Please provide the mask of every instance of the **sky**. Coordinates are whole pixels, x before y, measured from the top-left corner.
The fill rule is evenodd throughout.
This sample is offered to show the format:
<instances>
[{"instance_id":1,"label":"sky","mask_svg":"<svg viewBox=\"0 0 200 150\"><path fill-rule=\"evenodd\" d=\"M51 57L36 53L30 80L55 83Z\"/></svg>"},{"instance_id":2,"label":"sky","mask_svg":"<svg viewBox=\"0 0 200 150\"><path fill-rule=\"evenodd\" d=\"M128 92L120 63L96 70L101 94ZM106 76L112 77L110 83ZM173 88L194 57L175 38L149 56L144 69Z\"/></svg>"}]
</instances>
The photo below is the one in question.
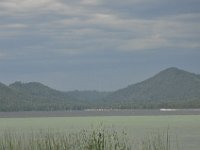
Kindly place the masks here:
<instances>
[{"instance_id":1,"label":"sky","mask_svg":"<svg viewBox=\"0 0 200 150\"><path fill-rule=\"evenodd\" d=\"M0 82L7 84L17 81L28 82L40 82L56 89L64 91L73 90L92 90L111 91L125 87L128 85L139 82L154 75L160 71L169 67L175 67L195 73L200 74L200 0L72 0L0 0Z\"/></svg>"}]
</instances>

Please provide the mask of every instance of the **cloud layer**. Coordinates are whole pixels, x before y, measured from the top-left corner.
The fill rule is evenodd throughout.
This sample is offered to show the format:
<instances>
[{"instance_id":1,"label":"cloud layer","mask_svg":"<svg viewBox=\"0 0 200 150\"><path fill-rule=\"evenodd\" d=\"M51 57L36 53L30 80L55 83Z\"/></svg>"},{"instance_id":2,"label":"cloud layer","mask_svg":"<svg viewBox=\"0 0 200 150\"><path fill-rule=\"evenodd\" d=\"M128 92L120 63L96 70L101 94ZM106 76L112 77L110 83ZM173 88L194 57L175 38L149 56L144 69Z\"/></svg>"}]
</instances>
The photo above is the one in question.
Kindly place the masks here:
<instances>
[{"instance_id":1,"label":"cloud layer","mask_svg":"<svg viewBox=\"0 0 200 150\"><path fill-rule=\"evenodd\" d=\"M73 1L69 0L0 0L0 62L3 69L9 66L17 68L21 66L26 68L33 67L32 70L38 70L34 73L44 70L41 66L48 68L48 64L52 64L55 68L59 66L65 66L68 70L72 64L81 66L81 64L92 64L101 65L116 64L120 65L122 60L126 64L132 60L128 56L155 54L160 53L164 54L179 53L192 53L199 56L200 40L200 0L194 0L138 0L77 0Z\"/></svg>"}]
</instances>

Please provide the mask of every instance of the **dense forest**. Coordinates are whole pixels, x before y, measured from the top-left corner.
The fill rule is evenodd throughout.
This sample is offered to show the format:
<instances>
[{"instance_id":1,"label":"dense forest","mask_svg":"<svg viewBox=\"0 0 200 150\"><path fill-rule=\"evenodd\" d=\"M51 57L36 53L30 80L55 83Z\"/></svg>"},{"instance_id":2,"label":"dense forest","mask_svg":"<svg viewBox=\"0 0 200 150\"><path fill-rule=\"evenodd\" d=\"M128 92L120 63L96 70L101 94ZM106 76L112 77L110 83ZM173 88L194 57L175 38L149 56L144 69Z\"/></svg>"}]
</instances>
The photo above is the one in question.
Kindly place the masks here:
<instances>
[{"instance_id":1,"label":"dense forest","mask_svg":"<svg viewBox=\"0 0 200 150\"><path fill-rule=\"evenodd\" d=\"M73 91L63 92L56 90L37 82L24 83L20 82L16 82L7 86L6 84L0 83L0 111L20 111L45 110L49 111L58 110L78 110L96 108L118 108L122 109L151 108L200 108L200 75L199 75L175 68L169 68L160 72L154 76L142 82L130 85L125 88L112 92L86 91Z\"/></svg>"}]
</instances>

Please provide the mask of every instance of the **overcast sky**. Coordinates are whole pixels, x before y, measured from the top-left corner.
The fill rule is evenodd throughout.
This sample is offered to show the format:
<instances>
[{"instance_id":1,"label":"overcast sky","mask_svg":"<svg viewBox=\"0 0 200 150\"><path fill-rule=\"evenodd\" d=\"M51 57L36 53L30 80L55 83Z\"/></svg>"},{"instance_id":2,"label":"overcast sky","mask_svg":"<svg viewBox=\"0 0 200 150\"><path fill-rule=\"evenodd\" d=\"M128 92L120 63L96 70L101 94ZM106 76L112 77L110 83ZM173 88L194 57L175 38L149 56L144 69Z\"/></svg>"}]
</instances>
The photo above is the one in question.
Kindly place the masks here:
<instances>
[{"instance_id":1,"label":"overcast sky","mask_svg":"<svg viewBox=\"0 0 200 150\"><path fill-rule=\"evenodd\" d=\"M7 84L17 81L27 82L32 81L36 81L41 82L51 87L64 91L77 89L82 90L113 90L125 87L130 84L143 80L168 67L175 67L200 74L200 0L0 0L0 82Z\"/></svg>"}]
</instances>

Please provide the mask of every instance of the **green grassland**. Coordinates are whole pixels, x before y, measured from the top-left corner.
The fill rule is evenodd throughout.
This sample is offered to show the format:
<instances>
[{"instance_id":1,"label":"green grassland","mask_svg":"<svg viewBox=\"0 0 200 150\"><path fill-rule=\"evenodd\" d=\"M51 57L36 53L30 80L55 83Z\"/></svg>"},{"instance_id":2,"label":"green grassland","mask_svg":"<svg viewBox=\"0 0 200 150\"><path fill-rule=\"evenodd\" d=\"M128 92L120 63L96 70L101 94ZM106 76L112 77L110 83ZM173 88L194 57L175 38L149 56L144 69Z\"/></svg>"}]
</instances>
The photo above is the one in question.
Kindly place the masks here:
<instances>
[{"instance_id":1,"label":"green grassland","mask_svg":"<svg viewBox=\"0 0 200 150\"><path fill-rule=\"evenodd\" d=\"M127 132L130 141L135 141L131 143L133 143L138 141L152 134L157 132L161 133L162 132L166 132L169 128L169 133L173 149L176 149L176 145L179 144L179 149L184 150L199 150L200 144L200 116L198 115L194 116L190 115L191 116L116 116L94 117L57 117L35 118L0 118L0 133L2 133L6 130L22 133L34 132L52 130L62 132L73 133L78 132L84 129L90 130L99 128L100 124L108 130L114 129L120 132L124 131Z\"/></svg>"}]
</instances>

